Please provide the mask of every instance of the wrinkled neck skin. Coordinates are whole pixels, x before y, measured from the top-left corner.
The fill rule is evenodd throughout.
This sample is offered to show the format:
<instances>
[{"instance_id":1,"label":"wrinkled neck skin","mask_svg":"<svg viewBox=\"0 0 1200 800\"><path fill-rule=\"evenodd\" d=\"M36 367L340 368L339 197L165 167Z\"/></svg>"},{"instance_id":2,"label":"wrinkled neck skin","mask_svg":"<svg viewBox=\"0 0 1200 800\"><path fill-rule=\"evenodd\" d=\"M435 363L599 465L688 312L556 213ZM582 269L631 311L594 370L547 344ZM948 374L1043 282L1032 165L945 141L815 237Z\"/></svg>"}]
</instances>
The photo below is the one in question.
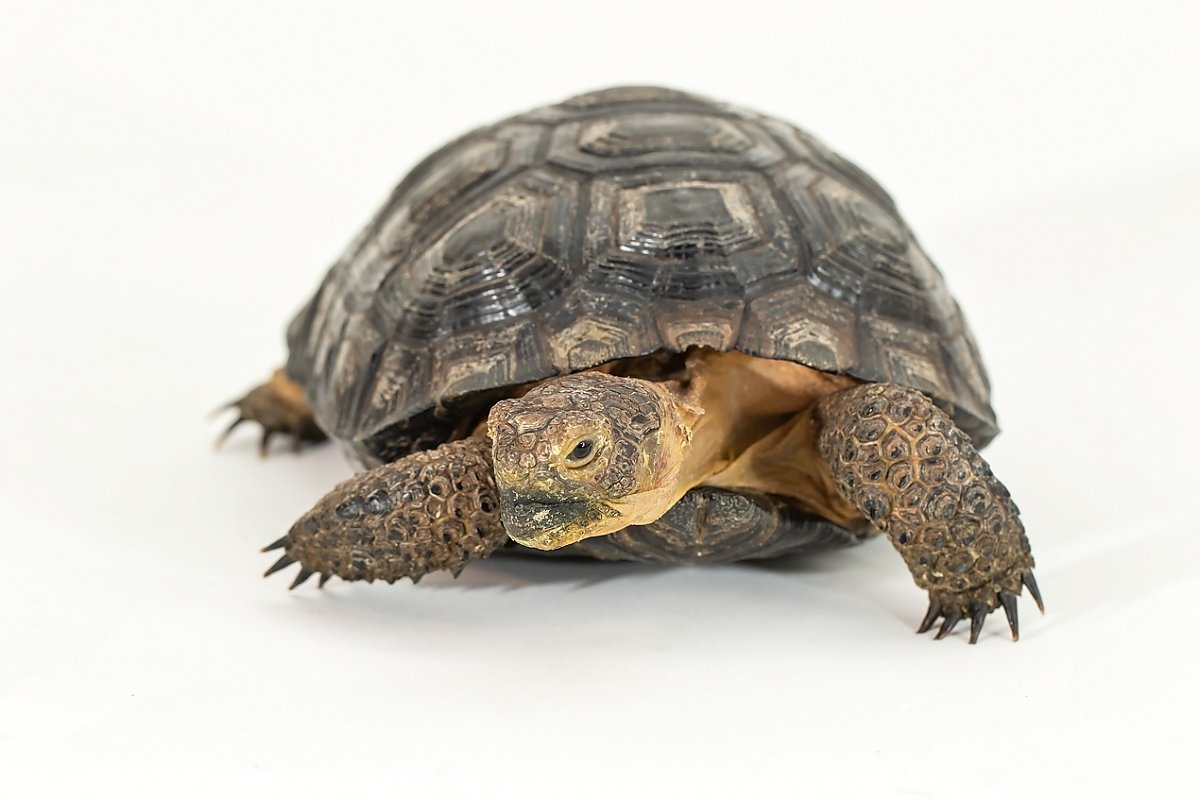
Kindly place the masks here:
<instances>
[{"instance_id":1,"label":"wrinkled neck skin","mask_svg":"<svg viewBox=\"0 0 1200 800\"><path fill-rule=\"evenodd\" d=\"M678 497L720 473L753 443L780 425L781 421L803 408L802 394L782 380L773 367L778 363L739 354L701 350L690 355L687 362L688 383L676 391L676 407L680 409L683 423L689 430L690 446L686 451L679 478Z\"/></svg>"},{"instance_id":2,"label":"wrinkled neck skin","mask_svg":"<svg viewBox=\"0 0 1200 800\"><path fill-rule=\"evenodd\" d=\"M770 369L771 362L738 354L700 350L692 353L687 360L687 379L645 383L662 398L664 420L671 419L674 425L665 426L657 444L673 457L661 460L663 465L651 484L660 488L616 500L612 505L631 515L627 524L647 524L658 519L691 489L710 482L732 464L749 447L802 408L804 393L796 393Z\"/></svg>"},{"instance_id":3,"label":"wrinkled neck skin","mask_svg":"<svg viewBox=\"0 0 1200 800\"><path fill-rule=\"evenodd\" d=\"M691 489L703 485L735 489L749 489L794 496L837 521L849 516L837 503L823 475L813 475L809 413L819 397L856 384L852 378L819 372L790 362L751 357L737 352L719 352L703 349L692 352L687 359L686 379L652 384L663 399L664 418L673 418L674 429L663 433L661 446L674 448L679 457L668 459L657 490L622 499L613 505L634 510L638 521L629 524L649 524L663 515Z\"/></svg>"},{"instance_id":4,"label":"wrinkled neck skin","mask_svg":"<svg viewBox=\"0 0 1200 800\"><path fill-rule=\"evenodd\" d=\"M657 382L644 381L646 387L660 397L664 425L657 438L642 451L643 462L649 469L658 464L647 483L654 488L610 500L607 504L621 515L610 523L596 527L589 532L588 538L612 533L629 525L644 525L654 522L664 514L694 485L698 471L690 463L694 450L692 446L696 425L705 413L695 402L689 389L677 381ZM667 458L658 458L660 453L666 454Z\"/></svg>"}]
</instances>

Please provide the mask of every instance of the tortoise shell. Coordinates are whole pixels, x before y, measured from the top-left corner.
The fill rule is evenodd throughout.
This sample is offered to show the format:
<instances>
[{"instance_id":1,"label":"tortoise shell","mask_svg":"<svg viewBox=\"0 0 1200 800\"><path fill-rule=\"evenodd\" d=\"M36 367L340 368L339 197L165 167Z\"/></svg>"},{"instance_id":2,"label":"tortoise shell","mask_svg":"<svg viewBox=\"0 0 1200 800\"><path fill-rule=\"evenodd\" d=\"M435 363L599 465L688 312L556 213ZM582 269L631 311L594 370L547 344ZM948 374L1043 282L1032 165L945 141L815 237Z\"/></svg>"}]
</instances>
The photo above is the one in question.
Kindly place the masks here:
<instances>
[{"instance_id":1,"label":"tortoise shell","mask_svg":"<svg viewBox=\"0 0 1200 800\"><path fill-rule=\"evenodd\" d=\"M454 437L464 415L527 383L621 359L701 346L796 362L872 382L893 382L922 390L945 408L981 447L998 432L983 366L960 309L886 193L866 174L800 129L769 117L678 91L631 86L589 93L473 131L435 152L413 169L329 272L319 290L290 326L288 374L304 386L322 428L352 445L365 462L390 460Z\"/></svg>"}]
</instances>

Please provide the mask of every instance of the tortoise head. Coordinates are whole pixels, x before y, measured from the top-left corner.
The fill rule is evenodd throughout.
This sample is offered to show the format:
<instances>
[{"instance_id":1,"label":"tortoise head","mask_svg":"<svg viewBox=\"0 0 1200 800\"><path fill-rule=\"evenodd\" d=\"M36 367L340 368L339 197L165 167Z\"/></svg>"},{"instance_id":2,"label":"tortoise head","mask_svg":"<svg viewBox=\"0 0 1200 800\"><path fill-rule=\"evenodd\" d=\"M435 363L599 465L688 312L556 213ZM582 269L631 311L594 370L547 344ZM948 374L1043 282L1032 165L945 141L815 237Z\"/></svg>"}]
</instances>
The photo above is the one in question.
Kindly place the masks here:
<instances>
[{"instance_id":1,"label":"tortoise head","mask_svg":"<svg viewBox=\"0 0 1200 800\"><path fill-rule=\"evenodd\" d=\"M549 380L519 398L499 402L491 410L488 421L502 522L510 538L523 545L544 550L556 549L586 538L608 534L633 524L647 524L664 514L679 497L678 480L688 436L669 390L651 382L596 373L580 373Z\"/></svg>"}]
</instances>

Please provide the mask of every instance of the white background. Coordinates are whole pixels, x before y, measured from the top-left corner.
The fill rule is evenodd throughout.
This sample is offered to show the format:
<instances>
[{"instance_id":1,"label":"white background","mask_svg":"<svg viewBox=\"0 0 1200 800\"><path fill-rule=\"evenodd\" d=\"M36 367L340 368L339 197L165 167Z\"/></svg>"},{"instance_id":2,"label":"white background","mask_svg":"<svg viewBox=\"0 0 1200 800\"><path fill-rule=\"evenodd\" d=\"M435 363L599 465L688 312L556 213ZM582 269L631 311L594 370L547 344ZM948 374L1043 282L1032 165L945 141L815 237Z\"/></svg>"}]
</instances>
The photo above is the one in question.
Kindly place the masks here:
<instances>
[{"instance_id":1,"label":"white background","mask_svg":"<svg viewBox=\"0 0 1200 800\"><path fill-rule=\"evenodd\" d=\"M0 492L0 795L23 798L86 790L179 797L257 785L261 794L386 792L397 796L680 796L947 797L1196 796L1197 447L1197 255L1200 250L1200 25L1194 3L979 3L554 2L319 4L7 2L0 27L0 417L5 424ZM429 149L472 126L589 89L624 83L661 83L740 103L799 123L869 170L892 192L967 311L990 369L1004 433L987 455L1024 510L1049 611L1043 619L1022 600L1023 640L1014 646L994 618L977 646L912 634L926 603L885 541L805 561L693 569L503 559L397 587L340 584L286 592L286 578L259 579L271 559L256 552L349 471L333 447L259 461L248 430L214 454L208 411L260 380L283 359L282 327L399 176Z\"/></svg>"}]
</instances>

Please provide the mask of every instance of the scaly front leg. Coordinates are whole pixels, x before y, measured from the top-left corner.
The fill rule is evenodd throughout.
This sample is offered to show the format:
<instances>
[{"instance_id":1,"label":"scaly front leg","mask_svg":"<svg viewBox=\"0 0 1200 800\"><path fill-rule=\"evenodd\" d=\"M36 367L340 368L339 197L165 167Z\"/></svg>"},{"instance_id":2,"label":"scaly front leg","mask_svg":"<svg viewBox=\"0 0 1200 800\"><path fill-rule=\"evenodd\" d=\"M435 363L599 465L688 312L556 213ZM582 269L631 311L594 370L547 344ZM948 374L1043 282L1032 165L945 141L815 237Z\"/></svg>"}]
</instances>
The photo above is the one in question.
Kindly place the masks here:
<instances>
[{"instance_id":1,"label":"scaly front leg","mask_svg":"<svg viewBox=\"0 0 1200 800\"><path fill-rule=\"evenodd\" d=\"M298 561L301 568L291 586L295 587L319 572L321 586L334 574L346 580L384 580L390 583L405 576L416 582L427 573L445 569L457 576L468 560L485 557L509 540L501 524L489 441L475 437L448 443L432 451L419 452L359 474L337 486L294 524L288 534L263 550L285 549L284 555L266 572L267 576Z\"/></svg>"},{"instance_id":2,"label":"scaly front leg","mask_svg":"<svg viewBox=\"0 0 1200 800\"><path fill-rule=\"evenodd\" d=\"M943 621L935 638L945 637L964 616L971 619L970 643L975 644L987 615L998 606L1005 609L1014 640L1018 637L1017 597L1026 586L1041 610L1042 601L1031 571L1035 563L1015 503L963 432L920 391L892 384L869 384L825 396L818 407L819 447L841 494L890 539L907 563L918 586L930 592L930 607L918 631L927 632L940 617Z\"/></svg>"}]
</instances>

